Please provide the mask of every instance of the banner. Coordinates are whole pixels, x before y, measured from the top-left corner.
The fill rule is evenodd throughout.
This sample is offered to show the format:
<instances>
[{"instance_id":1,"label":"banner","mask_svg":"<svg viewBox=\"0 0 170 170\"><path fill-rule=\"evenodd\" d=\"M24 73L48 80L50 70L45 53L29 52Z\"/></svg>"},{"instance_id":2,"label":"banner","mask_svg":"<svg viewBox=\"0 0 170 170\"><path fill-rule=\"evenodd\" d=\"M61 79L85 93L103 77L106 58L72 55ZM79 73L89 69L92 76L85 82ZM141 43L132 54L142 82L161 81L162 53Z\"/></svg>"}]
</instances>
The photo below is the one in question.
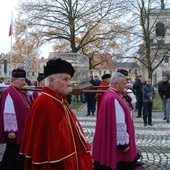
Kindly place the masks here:
<instances>
[{"instance_id":1,"label":"banner","mask_svg":"<svg viewBox=\"0 0 170 170\"><path fill-rule=\"evenodd\" d=\"M9 35L10 37L13 33L13 26L12 19L12 15L11 17L11 21L9 31Z\"/></svg>"}]
</instances>

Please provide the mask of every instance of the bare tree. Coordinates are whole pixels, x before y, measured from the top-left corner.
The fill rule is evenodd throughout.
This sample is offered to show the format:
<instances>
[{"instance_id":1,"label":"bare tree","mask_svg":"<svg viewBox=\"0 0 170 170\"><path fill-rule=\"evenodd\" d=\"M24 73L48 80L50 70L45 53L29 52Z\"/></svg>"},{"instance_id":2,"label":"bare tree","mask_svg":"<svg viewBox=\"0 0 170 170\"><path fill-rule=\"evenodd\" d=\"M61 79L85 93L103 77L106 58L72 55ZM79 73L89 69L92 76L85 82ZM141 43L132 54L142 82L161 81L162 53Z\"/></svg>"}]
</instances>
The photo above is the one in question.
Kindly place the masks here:
<instances>
[{"instance_id":1,"label":"bare tree","mask_svg":"<svg viewBox=\"0 0 170 170\"><path fill-rule=\"evenodd\" d=\"M60 45L61 39L63 44L69 44L70 48L70 52L78 52L87 45L99 39L104 39L105 37L110 31L107 27L101 27L99 32L97 32L87 40L87 37L91 31L95 29L99 24L104 24L108 22L113 21L112 15L114 11L113 5L113 1L109 0L69 0L53 1L42 0L38 1L33 1L21 2L18 7L18 9L20 12L20 17L18 21L17 37L20 39L25 28L21 25L28 25L28 30L33 34L37 33L41 38L41 44L48 43L55 43L55 48ZM82 41L75 41L79 39Z\"/></svg>"},{"instance_id":2,"label":"bare tree","mask_svg":"<svg viewBox=\"0 0 170 170\"><path fill-rule=\"evenodd\" d=\"M122 3L112 0L71 0L51 1L42 0L38 1L30 1L22 2L18 5L18 9L20 13L16 26L16 39L19 40L23 38L25 30L26 28L30 37L39 36L41 40L41 44L52 43L54 51L63 52L83 53L89 57L90 69L100 64L100 63L94 65L92 62L94 54L103 53L112 53L111 58L121 51L118 44L114 41L120 38L120 35L124 35L124 38L129 35L126 34L124 26L119 19L123 13L119 13L120 8ZM101 59L101 62L107 62L108 58L105 60Z\"/></svg>"},{"instance_id":3,"label":"bare tree","mask_svg":"<svg viewBox=\"0 0 170 170\"><path fill-rule=\"evenodd\" d=\"M133 56L127 56L126 54L125 58L132 58L138 61L144 66L145 70L147 69L148 74L148 78L149 77L152 79L153 72L159 67L169 54L170 50L169 42L165 42L165 37L170 23L166 21L167 17L167 12L170 16L170 12L168 12L169 11L165 9L165 6L164 1L152 0L144 1L146 0L129 0L125 2L127 3L130 8L123 9L129 12L131 17L129 20L130 22L130 19L132 24L133 22L133 32L129 32L132 36L131 35L132 38L131 43L133 47L133 49L136 49L136 55L134 52ZM130 48L128 48L126 52L128 54L130 50Z\"/></svg>"}]
</instances>

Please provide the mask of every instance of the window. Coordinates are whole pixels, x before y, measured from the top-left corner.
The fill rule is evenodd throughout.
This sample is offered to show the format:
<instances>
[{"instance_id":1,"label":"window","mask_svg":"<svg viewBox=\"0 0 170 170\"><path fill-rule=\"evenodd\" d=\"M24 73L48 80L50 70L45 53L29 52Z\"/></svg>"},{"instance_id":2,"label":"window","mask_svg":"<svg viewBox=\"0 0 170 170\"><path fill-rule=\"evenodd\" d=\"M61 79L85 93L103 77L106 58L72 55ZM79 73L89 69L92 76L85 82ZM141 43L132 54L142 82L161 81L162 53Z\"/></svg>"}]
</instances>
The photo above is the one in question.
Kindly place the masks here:
<instances>
[{"instance_id":1,"label":"window","mask_svg":"<svg viewBox=\"0 0 170 170\"><path fill-rule=\"evenodd\" d=\"M153 38L151 38L150 41L150 43L153 43Z\"/></svg>"},{"instance_id":2,"label":"window","mask_svg":"<svg viewBox=\"0 0 170 170\"><path fill-rule=\"evenodd\" d=\"M165 36L165 27L163 23L161 22L160 22L156 24L156 36Z\"/></svg>"},{"instance_id":3,"label":"window","mask_svg":"<svg viewBox=\"0 0 170 170\"><path fill-rule=\"evenodd\" d=\"M165 41L163 40L157 40L157 44L160 48L161 47L165 45Z\"/></svg>"},{"instance_id":4,"label":"window","mask_svg":"<svg viewBox=\"0 0 170 170\"><path fill-rule=\"evenodd\" d=\"M169 56L165 56L165 63L169 63Z\"/></svg>"}]
</instances>

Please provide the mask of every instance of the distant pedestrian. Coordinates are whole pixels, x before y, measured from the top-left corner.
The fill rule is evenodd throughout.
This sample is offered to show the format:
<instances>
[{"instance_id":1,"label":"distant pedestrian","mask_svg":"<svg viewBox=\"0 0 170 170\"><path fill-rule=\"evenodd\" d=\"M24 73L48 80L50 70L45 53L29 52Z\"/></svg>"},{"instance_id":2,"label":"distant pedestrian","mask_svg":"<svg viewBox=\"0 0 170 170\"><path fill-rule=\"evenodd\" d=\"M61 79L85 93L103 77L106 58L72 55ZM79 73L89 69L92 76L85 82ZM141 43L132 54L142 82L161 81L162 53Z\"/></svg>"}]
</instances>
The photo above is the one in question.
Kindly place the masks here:
<instances>
[{"instance_id":1,"label":"distant pedestrian","mask_svg":"<svg viewBox=\"0 0 170 170\"><path fill-rule=\"evenodd\" d=\"M98 76L95 76L94 79L96 86L99 86L101 81Z\"/></svg>"},{"instance_id":2,"label":"distant pedestrian","mask_svg":"<svg viewBox=\"0 0 170 170\"><path fill-rule=\"evenodd\" d=\"M155 97L155 91L150 78L149 77L146 81L146 86L145 84L142 88L143 100L143 107L144 111L143 114L144 126L150 125L150 126L154 125L152 123L152 113L153 105L153 101Z\"/></svg>"},{"instance_id":3,"label":"distant pedestrian","mask_svg":"<svg viewBox=\"0 0 170 170\"><path fill-rule=\"evenodd\" d=\"M2 85L6 85L4 81L4 78L2 76L0 79L0 84Z\"/></svg>"},{"instance_id":4,"label":"distant pedestrian","mask_svg":"<svg viewBox=\"0 0 170 170\"><path fill-rule=\"evenodd\" d=\"M139 78L139 81L136 82L135 87L136 94L137 106L137 112L138 110L137 114L137 118L140 118L142 116L143 106L143 99L142 88L145 84L145 78L142 76L137 77Z\"/></svg>"},{"instance_id":5,"label":"distant pedestrian","mask_svg":"<svg viewBox=\"0 0 170 170\"><path fill-rule=\"evenodd\" d=\"M90 116L91 112L93 117L96 109L96 103L95 92L91 92L93 93L85 93L85 96L87 104L87 112L86 116ZM96 86L96 84L94 80L92 75L90 75L89 78L89 83L90 83L94 86Z\"/></svg>"},{"instance_id":6,"label":"distant pedestrian","mask_svg":"<svg viewBox=\"0 0 170 170\"><path fill-rule=\"evenodd\" d=\"M163 75L162 80L162 81L158 86L158 91L162 101L162 105L164 114L164 116L163 120L167 120L167 122L169 122L170 114L170 85L168 77L165 75Z\"/></svg>"}]
</instances>

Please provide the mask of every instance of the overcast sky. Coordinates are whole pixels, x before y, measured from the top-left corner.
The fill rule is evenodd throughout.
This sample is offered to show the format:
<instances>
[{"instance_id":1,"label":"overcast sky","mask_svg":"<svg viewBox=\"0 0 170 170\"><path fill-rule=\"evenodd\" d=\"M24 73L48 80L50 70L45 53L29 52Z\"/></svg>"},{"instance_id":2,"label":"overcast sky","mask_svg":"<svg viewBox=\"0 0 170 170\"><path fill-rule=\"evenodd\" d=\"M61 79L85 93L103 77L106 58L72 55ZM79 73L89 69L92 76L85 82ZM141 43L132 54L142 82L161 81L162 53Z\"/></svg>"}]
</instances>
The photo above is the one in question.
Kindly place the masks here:
<instances>
[{"instance_id":1,"label":"overcast sky","mask_svg":"<svg viewBox=\"0 0 170 170\"><path fill-rule=\"evenodd\" d=\"M6 53L10 52L11 46L11 37L8 36L9 32L9 30L11 19L11 13L13 13L13 20L15 20L16 19L18 15L17 11L15 11L15 9L19 0L4 0L2 4L1 2L0 9L0 24L1 22L0 30L0 54L2 53ZM51 53L52 51L52 47L51 49L50 45L46 45L45 47L41 47L40 50L40 57L48 57L50 51ZM170 0L165 0L166 3L167 1L170 6ZM12 38L14 44L14 38Z\"/></svg>"},{"instance_id":2,"label":"overcast sky","mask_svg":"<svg viewBox=\"0 0 170 170\"><path fill-rule=\"evenodd\" d=\"M15 17L16 19L18 14L16 10L15 12L15 7L16 7L19 0L5 0L0 6L0 24L1 22L0 31L0 54L3 53L7 53L11 51L11 37L8 36L9 32L9 29L11 21L11 13L13 13L13 20L15 20ZM41 53L40 57L48 57L49 52L52 52L52 48L51 50L50 46L46 46L45 48L44 47L40 49L40 53ZM12 42L14 43L14 38L12 38ZM44 49L46 49L45 50L41 50Z\"/></svg>"}]
</instances>

